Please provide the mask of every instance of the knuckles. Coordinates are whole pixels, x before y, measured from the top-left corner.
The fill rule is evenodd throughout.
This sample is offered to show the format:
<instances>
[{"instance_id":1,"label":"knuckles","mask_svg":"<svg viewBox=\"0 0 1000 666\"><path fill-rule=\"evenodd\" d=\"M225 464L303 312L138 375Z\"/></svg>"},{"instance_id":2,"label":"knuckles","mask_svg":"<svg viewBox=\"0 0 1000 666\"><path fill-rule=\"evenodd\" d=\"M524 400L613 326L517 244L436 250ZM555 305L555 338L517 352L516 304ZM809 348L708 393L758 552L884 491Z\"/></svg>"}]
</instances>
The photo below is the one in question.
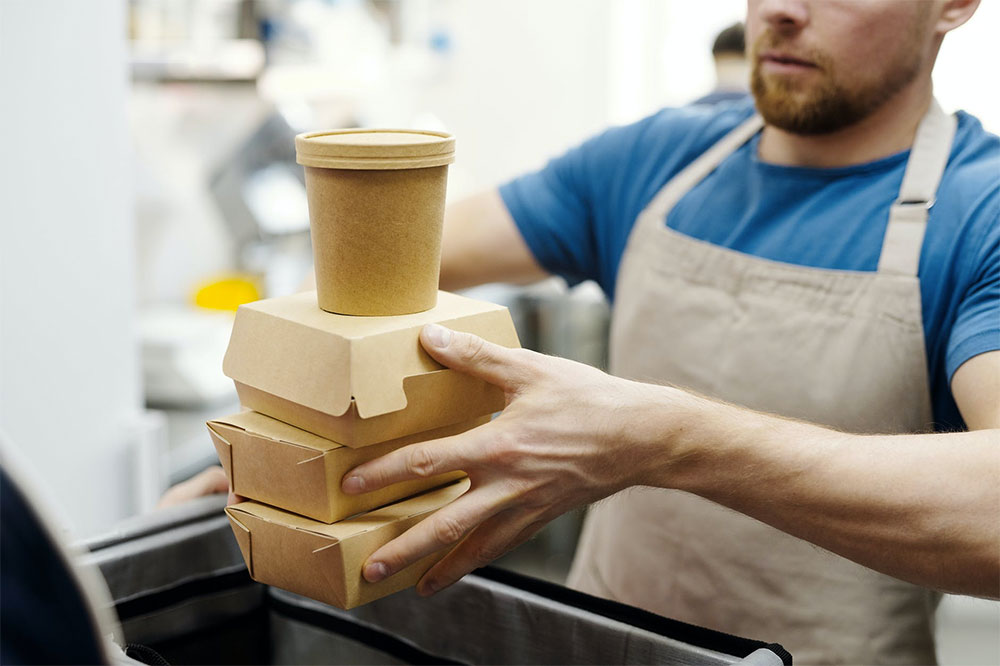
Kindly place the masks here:
<instances>
[{"instance_id":1,"label":"knuckles","mask_svg":"<svg viewBox=\"0 0 1000 666\"><path fill-rule=\"evenodd\" d=\"M474 364L478 361L481 361L485 355L487 343L484 339L473 335L464 335L460 336L461 343L458 346L458 356L465 364Z\"/></svg>"},{"instance_id":2,"label":"knuckles","mask_svg":"<svg viewBox=\"0 0 1000 666\"><path fill-rule=\"evenodd\" d=\"M390 576L404 569L409 563L403 557L401 552L389 552L380 554L380 559L386 566Z\"/></svg>"},{"instance_id":3,"label":"knuckles","mask_svg":"<svg viewBox=\"0 0 1000 666\"><path fill-rule=\"evenodd\" d=\"M443 546L451 545L458 542L465 535L465 530L461 523L450 516L445 515L434 517L432 524L433 536L436 541Z\"/></svg>"},{"instance_id":4,"label":"knuckles","mask_svg":"<svg viewBox=\"0 0 1000 666\"><path fill-rule=\"evenodd\" d=\"M506 546L498 543L492 544L484 544L478 547L473 553L473 560L477 568L486 566L506 554L507 550Z\"/></svg>"},{"instance_id":5,"label":"knuckles","mask_svg":"<svg viewBox=\"0 0 1000 666\"><path fill-rule=\"evenodd\" d=\"M435 475L436 463L433 454L424 446L417 446L411 448L407 455L407 467L410 472L420 477L429 477Z\"/></svg>"},{"instance_id":6,"label":"knuckles","mask_svg":"<svg viewBox=\"0 0 1000 666\"><path fill-rule=\"evenodd\" d=\"M502 466L513 466L523 454L523 442L521 437L509 428L499 429L484 447L484 455L489 463Z\"/></svg>"}]
</instances>

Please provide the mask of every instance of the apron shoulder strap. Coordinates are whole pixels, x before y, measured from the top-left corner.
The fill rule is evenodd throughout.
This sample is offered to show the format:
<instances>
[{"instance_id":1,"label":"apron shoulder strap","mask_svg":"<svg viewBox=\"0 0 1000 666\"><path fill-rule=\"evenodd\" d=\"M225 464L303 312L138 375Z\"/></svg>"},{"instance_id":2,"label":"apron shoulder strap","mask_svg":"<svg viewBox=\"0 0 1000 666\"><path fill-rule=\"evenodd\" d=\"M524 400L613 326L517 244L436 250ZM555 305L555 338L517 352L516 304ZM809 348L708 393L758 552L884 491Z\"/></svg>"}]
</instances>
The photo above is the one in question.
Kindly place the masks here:
<instances>
[{"instance_id":1,"label":"apron shoulder strap","mask_svg":"<svg viewBox=\"0 0 1000 666\"><path fill-rule=\"evenodd\" d=\"M764 121L758 113L754 115L732 130L674 176L654 197L640 216L639 223L654 227L658 226L669 211L680 198L710 173L729 156L756 134L763 127Z\"/></svg>"},{"instance_id":2,"label":"apron shoulder strap","mask_svg":"<svg viewBox=\"0 0 1000 666\"><path fill-rule=\"evenodd\" d=\"M935 98L918 128L904 174L898 197L891 207L878 265L877 272L916 277L929 210L934 205L936 194L948 160L957 124L956 116L945 114Z\"/></svg>"}]
</instances>

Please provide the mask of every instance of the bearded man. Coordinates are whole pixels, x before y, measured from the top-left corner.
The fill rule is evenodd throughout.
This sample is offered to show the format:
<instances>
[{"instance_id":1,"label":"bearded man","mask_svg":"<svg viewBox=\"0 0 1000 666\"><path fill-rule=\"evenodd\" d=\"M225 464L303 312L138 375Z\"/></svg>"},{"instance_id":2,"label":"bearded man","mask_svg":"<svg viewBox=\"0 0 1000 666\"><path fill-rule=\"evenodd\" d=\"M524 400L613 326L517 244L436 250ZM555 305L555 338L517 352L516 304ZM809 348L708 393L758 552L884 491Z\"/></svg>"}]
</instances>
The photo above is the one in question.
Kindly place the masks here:
<instances>
[{"instance_id":1,"label":"bearded man","mask_svg":"<svg viewBox=\"0 0 1000 666\"><path fill-rule=\"evenodd\" d=\"M452 207L447 214L441 285L450 289L488 281L528 281L552 274L597 281L613 299L610 375L560 359L497 347L467 334L427 326L421 340L429 354L446 366L483 377L505 389L509 405L499 418L466 434L407 447L353 470L344 480L345 492L362 492L415 476L465 469L473 482L470 492L370 556L363 575L376 581L433 551L462 542L424 577L418 590L430 594L527 539L549 520L573 507L607 498L591 507L568 583L582 590L714 629L784 643L801 663L934 663L932 621L940 590L1000 597L1000 182L1000 142L967 113L945 114L932 97L931 71L944 35L972 17L977 0L749 0L746 25L751 54L753 101L665 110L632 125L608 130L532 173Z\"/></svg>"}]
</instances>

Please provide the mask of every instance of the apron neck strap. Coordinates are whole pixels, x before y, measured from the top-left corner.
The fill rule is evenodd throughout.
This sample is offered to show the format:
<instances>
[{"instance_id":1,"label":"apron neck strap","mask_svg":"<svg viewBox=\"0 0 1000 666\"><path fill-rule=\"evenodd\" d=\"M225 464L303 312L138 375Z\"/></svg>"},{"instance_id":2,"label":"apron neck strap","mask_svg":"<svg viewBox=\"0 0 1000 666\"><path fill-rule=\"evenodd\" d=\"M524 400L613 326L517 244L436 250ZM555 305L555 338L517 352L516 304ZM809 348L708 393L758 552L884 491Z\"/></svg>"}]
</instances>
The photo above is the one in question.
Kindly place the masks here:
<instances>
[{"instance_id":1,"label":"apron neck strap","mask_svg":"<svg viewBox=\"0 0 1000 666\"><path fill-rule=\"evenodd\" d=\"M674 204L685 194L702 180L729 156L756 134L763 127L764 122L760 115L755 114L724 136L676 175L654 196L637 221L637 225L653 229L658 227Z\"/></svg>"},{"instance_id":2,"label":"apron neck strap","mask_svg":"<svg viewBox=\"0 0 1000 666\"><path fill-rule=\"evenodd\" d=\"M936 99L932 99L929 109L918 127L910 153L897 199L892 205L877 268L878 272L916 277L929 211L935 202L936 194L948 160L957 124L956 116L944 113Z\"/></svg>"},{"instance_id":3,"label":"apron neck strap","mask_svg":"<svg viewBox=\"0 0 1000 666\"><path fill-rule=\"evenodd\" d=\"M881 273L916 277L929 210L934 205L936 193L947 163L957 124L956 116L944 113L936 99L932 99L928 110L918 127L904 174L898 197L891 207L877 270ZM764 124L763 118L755 114L724 137L680 172L657 194L640 216L638 225L655 229L663 223L664 217L678 200L760 130Z\"/></svg>"}]
</instances>

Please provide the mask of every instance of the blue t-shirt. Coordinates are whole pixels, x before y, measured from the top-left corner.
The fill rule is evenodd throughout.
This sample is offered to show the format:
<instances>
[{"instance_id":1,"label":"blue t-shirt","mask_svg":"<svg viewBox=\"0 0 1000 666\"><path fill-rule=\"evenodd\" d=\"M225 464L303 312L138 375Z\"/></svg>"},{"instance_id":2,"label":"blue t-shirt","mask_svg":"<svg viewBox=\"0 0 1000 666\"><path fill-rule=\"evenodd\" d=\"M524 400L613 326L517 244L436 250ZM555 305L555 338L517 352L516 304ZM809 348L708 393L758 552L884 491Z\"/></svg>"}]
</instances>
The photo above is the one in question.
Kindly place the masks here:
<instances>
[{"instance_id":1,"label":"blue t-shirt","mask_svg":"<svg viewBox=\"0 0 1000 666\"><path fill-rule=\"evenodd\" d=\"M518 178L500 188L501 196L533 254L544 268L573 282L592 278L612 297L626 240L639 213L668 180L754 112L751 99L709 107L699 106L663 110L632 125L610 129L551 161L544 169ZM734 153L676 204L665 223L681 233L725 247L776 261L830 269L875 271L892 202L897 198L909 150L869 163L839 168L787 167L764 163L758 158L759 134ZM956 136L935 204L931 210L919 265L928 368L936 427L940 430L965 428L948 386L955 370L970 357L1000 348L1000 138L986 132L976 118L959 111Z\"/></svg>"}]
</instances>

